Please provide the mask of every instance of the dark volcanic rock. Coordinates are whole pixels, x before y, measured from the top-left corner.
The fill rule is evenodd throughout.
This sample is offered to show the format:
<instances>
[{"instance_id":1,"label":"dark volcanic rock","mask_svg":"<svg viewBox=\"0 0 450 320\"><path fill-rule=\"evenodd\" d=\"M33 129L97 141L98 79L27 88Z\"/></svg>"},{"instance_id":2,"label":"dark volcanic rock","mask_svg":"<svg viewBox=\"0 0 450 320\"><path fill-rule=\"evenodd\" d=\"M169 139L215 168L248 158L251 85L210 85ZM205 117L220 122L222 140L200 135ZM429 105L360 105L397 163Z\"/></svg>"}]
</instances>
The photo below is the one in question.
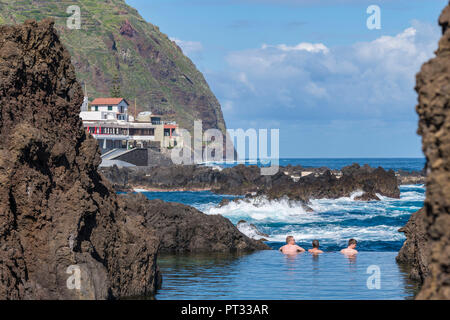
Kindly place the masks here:
<instances>
[{"instance_id":1,"label":"dark volcanic rock","mask_svg":"<svg viewBox=\"0 0 450 320\"><path fill-rule=\"evenodd\" d=\"M425 184L426 178L426 173L424 168L423 170L419 171L413 171L409 172L401 170L400 169L397 173L397 177L400 185L421 184Z\"/></svg>"},{"instance_id":2,"label":"dark volcanic rock","mask_svg":"<svg viewBox=\"0 0 450 320\"><path fill-rule=\"evenodd\" d=\"M367 166L361 167L356 164L345 168L340 172L335 172L324 168L307 170L302 168L286 167L281 167L279 172L272 176L262 176L259 167L240 165L220 171L208 167L198 166L180 166L145 168L102 168L102 172L119 190L134 187L151 188L158 188L167 190L180 189L192 190L197 189L209 189L218 194L248 195L255 196L265 195L270 199L279 199L285 197L306 203L312 198L331 198L348 197L354 192L359 190L365 192L360 200L378 200L377 193L388 197L399 198L400 193L396 175L392 170L386 171L381 168L374 169ZM301 177L302 171L314 173Z\"/></svg>"},{"instance_id":3,"label":"dark volcanic rock","mask_svg":"<svg viewBox=\"0 0 450 320\"><path fill-rule=\"evenodd\" d=\"M380 198L375 194L367 192L366 192L359 196L355 197L354 200L361 201L369 201L380 200Z\"/></svg>"},{"instance_id":4,"label":"dark volcanic rock","mask_svg":"<svg viewBox=\"0 0 450 320\"><path fill-rule=\"evenodd\" d=\"M353 192L358 191L364 192L362 199L367 200L377 200L376 194L378 193L384 196L395 198L399 198L400 194L395 174L392 170L386 171L382 168L373 169L367 166L361 167L356 164L342 169L342 175L337 176L329 170L317 176L312 174L299 179L298 183L286 175L276 177L272 183L272 187L267 192L269 198L279 198L286 196L293 200L300 200L306 202L312 198L330 198L349 197Z\"/></svg>"},{"instance_id":5,"label":"dark volcanic rock","mask_svg":"<svg viewBox=\"0 0 450 320\"><path fill-rule=\"evenodd\" d=\"M144 217L128 216L120 209L118 199L108 182L97 173L100 157L97 142L84 131L79 114L83 93L76 79L70 56L61 44L51 22L47 20L40 23L30 22L17 26L0 26L0 279L0 299L101 299L153 294L159 278L156 265L158 242L155 232L144 225ZM68 290L67 281L71 274L67 273L70 266L81 271L81 289Z\"/></svg>"},{"instance_id":6,"label":"dark volcanic rock","mask_svg":"<svg viewBox=\"0 0 450 320\"><path fill-rule=\"evenodd\" d=\"M164 252L226 252L262 250L270 249L267 245L260 241L252 240L237 230L235 226L227 219L220 215L207 215L191 207L175 203L168 204L160 200L148 200L143 194L130 194L123 197L124 207L129 215L137 217L144 217L144 225L155 227L160 237L160 250Z\"/></svg>"},{"instance_id":7,"label":"dark volcanic rock","mask_svg":"<svg viewBox=\"0 0 450 320\"><path fill-rule=\"evenodd\" d=\"M437 57L424 64L417 76L416 90L419 95L419 103L417 107L417 112L419 116L419 133L422 137L423 143L423 150L426 156L427 162L426 196L425 205L425 230L430 240L431 256L429 268L430 272L418 297L420 299L450 299L450 28L448 28L450 21L450 6L446 6L439 19L443 34L436 52Z\"/></svg>"},{"instance_id":8,"label":"dark volcanic rock","mask_svg":"<svg viewBox=\"0 0 450 320\"><path fill-rule=\"evenodd\" d=\"M136 34L136 30L134 30L134 29L130 23L128 19L122 24L121 28L120 26L120 31L119 31L121 35L126 36L130 38L131 38Z\"/></svg>"},{"instance_id":9,"label":"dark volcanic rock","mask_svg":"<svg viewBox=\"0 0 450 320\"><path fill-rule=\"evenodd\" d=\"M430 243L425 227L425 220L426 214L425 209L421 209L413 214L405 227L401 228L398 232L403 232L407 238L397 257L397 262L406 264L411 267L410 273L410 277L421 282L429 275L429 268L428 268L431 252Z\"/></svg>"}]
</instances>

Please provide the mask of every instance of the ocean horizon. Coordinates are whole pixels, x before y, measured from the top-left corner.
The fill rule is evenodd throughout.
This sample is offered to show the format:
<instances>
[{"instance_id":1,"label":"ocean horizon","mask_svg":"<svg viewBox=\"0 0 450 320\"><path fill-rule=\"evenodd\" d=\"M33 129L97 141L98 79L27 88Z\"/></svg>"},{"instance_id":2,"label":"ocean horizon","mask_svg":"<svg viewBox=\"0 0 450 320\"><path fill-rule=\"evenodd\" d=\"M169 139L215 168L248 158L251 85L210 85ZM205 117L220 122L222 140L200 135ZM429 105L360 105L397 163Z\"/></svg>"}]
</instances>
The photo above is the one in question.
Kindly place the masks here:
<instances>
[{"instance_id":1,"label":"ocean horizon","mask_svg":"<svg viewBox=\"0 0 450 320\"><path fill-rule=\"evenodd\" d=\"M346 166L356 163L362 166L366 164L374 168L381 167L387 170L391 169L395 171L401 170L410 172L423 170L426 163L426 158L399 158L395 157L391 158L368 158L363 157L359 158L278 158L278 166L286 166L291 165L293 166L300 165L306 168L310 168L327 167L334 170L339 170ZM252 159L241 159L243 160L231 161L224 161L220 162L214 161L208 161L201 164L208 166L232 167L240 164L264 166L270 165L270 161L274 161L275 159L260 160Z\"/></svg>"}]
</instances>

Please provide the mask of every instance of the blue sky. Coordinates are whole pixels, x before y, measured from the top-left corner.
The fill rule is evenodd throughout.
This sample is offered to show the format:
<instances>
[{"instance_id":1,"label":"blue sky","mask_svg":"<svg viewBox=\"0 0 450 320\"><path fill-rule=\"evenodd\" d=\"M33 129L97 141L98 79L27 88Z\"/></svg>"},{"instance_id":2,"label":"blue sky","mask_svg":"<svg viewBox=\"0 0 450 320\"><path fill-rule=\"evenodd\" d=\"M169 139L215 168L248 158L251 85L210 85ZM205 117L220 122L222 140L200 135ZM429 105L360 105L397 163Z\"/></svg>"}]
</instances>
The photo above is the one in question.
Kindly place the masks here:
<instances>
[{"instance_id":1,"label":"blue sky","mask_svg":"<svg viewBox=\"0 0 450 320\"><path fill-rule=\"evenodd\" d=\"M440 34L436 21L447 0L314 0L126 0L128 4L136 8L146 20L156 25L178 44L204 74L211 88L221 103L228 128L280 128L280 156L286 157L422 157L420 138L416 133L417 119L415 108L417 97L414 91L415 77L422 63L434 56ZM381 10L381 30L369 30L366 25L368 5L377 4Z\"/></svg>"}]
</instances>

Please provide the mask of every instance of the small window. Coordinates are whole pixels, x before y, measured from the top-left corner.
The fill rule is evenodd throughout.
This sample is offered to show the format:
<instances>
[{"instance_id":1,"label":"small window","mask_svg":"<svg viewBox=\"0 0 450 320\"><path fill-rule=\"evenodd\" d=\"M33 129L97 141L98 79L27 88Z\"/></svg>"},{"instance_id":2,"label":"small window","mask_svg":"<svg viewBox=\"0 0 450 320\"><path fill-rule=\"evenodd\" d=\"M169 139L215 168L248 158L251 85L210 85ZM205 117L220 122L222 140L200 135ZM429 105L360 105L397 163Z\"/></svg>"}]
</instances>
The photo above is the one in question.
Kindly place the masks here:
<instances>
[{"instance_id":1,"label":"small window","mask_svg":"<svg viewBox=\"0 0 450 320\"><path fill-rule=\"evenodd\" d=\"M98 111L98 106L95 106L95 111Z\"/></svg>"},{"instance_id":2,"label":"small window","mask_svg":"<svg viewBox=\"0 0 450 320\"><path fill-rule=\"evenodd\" d=\"M108 106L108 111L112 111L113 109L113 107L112 106Z\"/></svg>"}]
</instances>

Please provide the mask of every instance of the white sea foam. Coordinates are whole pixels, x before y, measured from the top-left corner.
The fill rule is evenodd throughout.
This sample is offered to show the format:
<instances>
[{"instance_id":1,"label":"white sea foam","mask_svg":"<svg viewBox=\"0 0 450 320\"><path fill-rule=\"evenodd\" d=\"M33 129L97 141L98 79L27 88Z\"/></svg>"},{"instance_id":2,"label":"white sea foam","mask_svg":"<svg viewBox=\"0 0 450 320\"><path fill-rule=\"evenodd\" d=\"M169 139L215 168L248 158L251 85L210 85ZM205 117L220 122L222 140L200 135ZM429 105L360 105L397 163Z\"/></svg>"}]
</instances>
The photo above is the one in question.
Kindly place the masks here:
<instances>
[{"instance_id":1,"label":"white sea foam","mask_svg":"<svg viewBox=\"0 0 450 320\"><path fill-rule=\"evenodd\" d=\"M358 190L354 192L350 195L350 200L354 201L355 199L356 198L362 196L364 193L364 191Z\"/></svg>"},{"instance_id":2,"label":"white sea foam","mask_svg":"<svg viewBox=\"0 0 450 320\"><path fill-rule=\"evenodd\" d=\"M281 222L302 223L315 221L315 213L306 212L300 203L288 200L286 198L274 201L271 201L264 197L258 197L260 198L244 199L229 203L228 205L221 207L214 207L210 208L204 213L211 214L219 214L232 219L241 219L249 221Z\"/></svg>"},{"instance_id":3,"label":"white sea foam","mask_svg":"<svg viewBox=\"0 0 450 320\"><path fill-rule=\"evenodd\" d=\"M236 160L232 161L225 160L221 161L208 161L200 162L199 165L209 166L220 165L230 165L249 164L258 164L258 160Z\"/></svg>"},{"instance_id":4,"label":"white sea foam","mask_svg":"<svg viewBox=\"0 0 450 320\"><path fill-rule=\"evenodd\" d=\"M403 201L422 201L426 198L425 197L424 193L417 192L413 191L409 191L407 192L402 192L401 195L400 199Z\"/></svg>"},{"instance_id":5,"label":"white sea foam","mask_svg":"<svg viewBox=\"0 0 450 320\"><path fill-rule=\"evenodd\" d=\"M238 223L237 227L239 231L247 236L252 239L258 240L267 238L267 236L264 236L261 231L260 231L253 225L247 222L240 222L242 223Z\"/></svg>"},{"instance_id":6,"label":"white sea foam","mask_svg":"<svg viewBox=\"0 0 450 320\"><path fill-rule=\"evenodd\" d=\"M421 185L400 185L400 189L406 188L415 189L425 189L425 185L423 184L419 184Z\"/></svg>"},{"instance_id":7,"label":"white sea foam","mask_svg":"<svg viewBox=\"0 0 450 320\"><path fill-rule=\"evenodd\" d=\"M386 197L379 194L376 195L384 202L388 202L413 201L424 201L425 197L425 194L420 192L414 191L402 191L400 195L400 199Z\"/></svg>"},{"instance_id":8,"label":"white sea foam","mask_svg":"<svg viewBox=\"0 0 450 320\"><path fill-rule=\"evenodd\" d=\"M343 226L332 225L325 227L302 227L294 228L287 226L276 231L276 233L270 235L269 241L284 242L287 234L294 236L296 241L310 241L315 239L319 239L323 241L340 243L349 239L354 238L359 240L372 241L378 240L387 241L396 241L404 239L404 235L398 232L398 227L382 225L365 227L359 226Z\"/></svg>"},{"instance_id":9,"label":"white sea foam","mask_svg":"<svg viewBox=\"0 0 450 320\"><path fill-rule=\"evenodd\" d=\"M364 193L358 190L354 192L348 197L344 197L337 199L312 199L308 205L314 210L307 213L300 202L290 201L286 198L271 201L264 197L236 201L222 207L210 207L204 211L209 214L220 214L236 222L241 219L257 224L258 228L263 227L263 231L270 234L269 241L284 241L287 234L295 236L298 241L308 241L316 238L334 242L340 242L352 237L362 240L398 241L404 239L404 235L398 232L399 226L382 225L362 225L364 220L369 220L375 218L396 218L409 215L412 211L421 209L420 202L424 200L424 194L418 191L403 191L399 199L390 198L379 195L381 201L358 201L354 199ZM268 227L273 223L280 223L275 227ZM411 206L411 202L418 202L417 206ZM354 220L362 221L355 226Z\"/></svg>"},{"instance_id":10,"label":"white sea foam","mask_svg":"<svg viewBox=\"0 0 450 320\"><path fill-rule=\"evenodd\" d=\"M293 223L336 222L350 219L365 220L373 218L377 216L390 217L396 217L409 214L407 210L418 210L422 207L418 206L412 207L409 203L403 207L401 202L418 201L424 201L423 193L409 192L402 193L401 199L395 199L380 196L381 201L356 201L354 199L363 193L360 191L356 191L349 197L344 197L336 199L312 199L309 204L314 212L306 212L301 203L289 200L285 198L278 200L269 200L264 197L238 200L222 207L214 207L204 208L205 213L210 214L220 214L234 220L239 219L260 222L284 222ZM328 212L328 215L322 215Z\"/></svg>"}]
</instances>

